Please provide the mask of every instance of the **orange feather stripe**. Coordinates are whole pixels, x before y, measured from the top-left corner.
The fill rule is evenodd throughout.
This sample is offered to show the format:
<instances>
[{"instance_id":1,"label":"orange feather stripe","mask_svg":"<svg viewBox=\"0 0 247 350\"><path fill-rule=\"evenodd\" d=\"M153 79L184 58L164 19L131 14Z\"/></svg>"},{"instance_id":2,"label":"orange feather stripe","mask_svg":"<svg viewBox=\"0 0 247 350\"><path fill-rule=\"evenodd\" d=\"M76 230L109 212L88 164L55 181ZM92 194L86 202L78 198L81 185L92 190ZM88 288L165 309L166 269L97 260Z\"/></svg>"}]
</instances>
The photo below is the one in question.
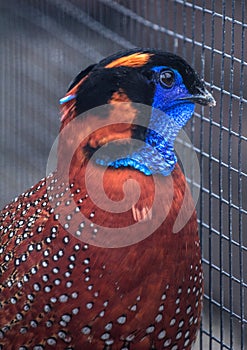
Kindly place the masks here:
<instances>
[{"instance_id":1,"label":"orange feather stripe","mask_svg":"<svg viewBox=\"0 0 247 350\"><path fill-rule=\"evenodd\" d=\"M133 67L140 67L146 64L149 60L149 58L153 55L149 53L135 53L130 55L122 57L121 57L111 62L104 67L107 68L112 68L122 66Z\"/></svg>"}]
</instances>

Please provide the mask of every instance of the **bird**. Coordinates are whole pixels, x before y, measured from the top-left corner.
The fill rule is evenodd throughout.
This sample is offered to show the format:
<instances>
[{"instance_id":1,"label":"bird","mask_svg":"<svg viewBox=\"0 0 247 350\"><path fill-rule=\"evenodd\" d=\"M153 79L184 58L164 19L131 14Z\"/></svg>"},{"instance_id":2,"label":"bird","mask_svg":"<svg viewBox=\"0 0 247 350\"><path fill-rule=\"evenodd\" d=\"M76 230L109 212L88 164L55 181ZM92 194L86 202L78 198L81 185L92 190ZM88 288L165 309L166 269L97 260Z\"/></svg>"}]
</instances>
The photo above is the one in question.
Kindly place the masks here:
<instances>
[{"instance_id":1,"label":"bird","mask_svg":"<svg viewBox=\"0 0 247 350\"><path fill-rule=\"evenodd\" d=\"M171 53L155 49L137 48L118 52L81 71L71 83L65 95L61 100L61 125L56 148L56 168L35 185L17 197L0 212L0 350L27 350L57 349L78 350L157 350L161 349L188 350L192 348L200 325L203 293L203 276L198 228L195 207L174 149L174 142L179 131L193 115L196 103L205 106L214 106L216 102L198 74L183 58ZM173 227L180 219L177 231Z\"/></svg>"}]
</instances>

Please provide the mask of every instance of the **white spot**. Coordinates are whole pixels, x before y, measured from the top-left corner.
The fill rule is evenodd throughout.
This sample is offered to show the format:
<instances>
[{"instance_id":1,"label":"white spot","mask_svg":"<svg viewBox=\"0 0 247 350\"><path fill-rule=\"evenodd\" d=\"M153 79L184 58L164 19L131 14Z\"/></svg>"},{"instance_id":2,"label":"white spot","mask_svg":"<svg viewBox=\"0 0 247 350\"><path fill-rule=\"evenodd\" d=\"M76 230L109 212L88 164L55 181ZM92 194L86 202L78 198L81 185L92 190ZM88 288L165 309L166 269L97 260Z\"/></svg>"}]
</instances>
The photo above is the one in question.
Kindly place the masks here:
<instances>
[{"instance_id":1,"label":"white spot","mask_svg":"<svg viewBox=\"0 0 247 350\"><path fill-rule=\"evenodd\" d=\"M44 257L46 257L50 255L50 253L48 249L43 252Z\"/></svg>"},{"instance_id":2,"label":"white spot","mask_svg":"<svg viewBox=\"0 0 247 350\"><path fill-rule=\"evenodd\" d=\"M56 339L54 338L48 338L47 340L47 344L51 346L54 345L56 345Z\"/></svg>"},{"instance_id":3,"label":"white spot","mask_svg":"<svg viewBox=\"0 0 247 350\"><path fill-rule=\"evenodd\" d=\"M160 312L164 310L164 305L162 305L164 304L160 305L159 310Z\"/></svg>"},{"instance_id":4,"label":"white spot","mask_svg":"<svg viewBox=\"0 0 247 350\"><path fill-rule=\"evenodd\" d=\"M72 282L71 281L67 281L69 282L66 282L66 287L69 288L72 286Z\"/></svg>"},{"instance_id":5,"label":"white spot","mask_svg":"<svg viewBox=\"0 0 247 350\"><path fill-rule=\"evenodd\" d=\"M163 318L162 314L158 314L155 319L155 320L158 324L162 319Z\"/></svg>"},{"instance_id":6,"label":"white spot","mask_svg":"<svg viewBox=\"0 0 247 350\"><path fill-rule=\"evenodd\" d=\"M109 333L106 333L102 334L101 338L102 340L106 340L110 338L110 334Z\"/></svg>"},{"instance_id":7,"label":"white spot","mask_svg":"<svg viewBox=\"0 0 247 350\"><path fill-rule=\"evenodd\" d=\"M71 295L72 298L75 299L78 297L78 293L77 292L73 292Z\"/></svg>"},{"instance_id":8,"label":"white spot","mask_svg":"<svg viewBox=\"0 0 247 350\"><path fill-rule=\"evenodd\" d=\"M56 303L57 302L57 298L55 297L51 297L50 300L52 303Z\"/></svg>"},{"instance_id":9,"label":"white spot","mask_svg":"<svg viewBox=\"0 0 247 350\"><path fill-rule=\"evenodd\" d=\"M66 335L67 334L63 331L59 331L58 333L58 337L62 339L65 339Z\"/></svg>"},{"instance_id":10,"label":"white spot","mask_svg":"<svg viewBox=\"0 0 247 350\"><path fill-rule=\"evenodd\" d=\"M34 250L34 245L32 244L31 243L28 247L28 251L30 251L30 252Z\"/></svg>"},{"instance_id":11,"label":"white spot","mask_svg":"<svg viewBox=\"0 0 247 350\"><path fill-rule=\"evenodd\" d=\"M8 281L7 284L8 287L10 288L12 285L12 281Z\"/></svg>"},{"instance_id":12,"label":"white spot","mask_svg":"<svg viewBox=\"0 0 247 350\"><path fill-rule=\"evenodd\" d=\"M166 332L167 331L163 330L158 334L158 339L160 339L160 340L164 338L166 336Z\"/></svg>"},{"instance_id":13,"label":"white spot","mask_svg":"<svg viewBox=\"0 0 247 350\"><path fill-rule=\"evenodd\" d=\"M71 318L71 316L67 314L63 314L65 315L61 315L63 316L61 317L63 321L67 322L66 323L70 322Z\"/></svg>"},{"instance_id":14,"label":"white spot","mask_svg":"<svg viewBox=\"0 0 247 350\"><path fill-rule=\"evenodd\" d=\"M64 255L64 251L61 249L60 249L57 254L58 254L59 257L62 257Z\"/></svg>"},{"instance_id":15,"label":"white spot","mask_svg":"<svg viewBox=\"0 0 247 350\"><path fill-rule=\"evenodd\" d=\"M117 319L118 324L119 323L120 324L124 324L125 323L127 319L125 315L123 315L121 316Z\"/></svg>"},{"instance_id":16,"label":"white spot","mask_svg":"<svg viewBox=\"0 0 247 350\"><path fill-rule=\"evenodd\" d=\"M136 304L134 305L129 309L132 311L136 311L137 309L137 305Z\"/></svg>"},{"instance_id":17,"label":"white spot","mask_svg":"<svg viewBox=\"0 0 247 350\"><path fill-rule=\"evenodd\" d=\"M74 308L72 311L73 316L74 315L77 315L79 312L79 308Z\"/></svg>"},{"instance_id":18,"label":"white spot","mask_svg":"<svg viewBox=\"0 0 247 350\"><path fill-rule=\"evenodd\" d=\"M82 328L81 332L85 335L89 335L91 332L91 328L87 326L86 326Z\"/></svg>"},{"instance_id":19,"label":"white spot","mask_svg":"<svg viewBox=\"0 0 247 350\"><path fill-rule=\"evenodd\" d=\"M188 306L186 310L186 313L189 314L190 313L192 309L191 306Z\"/></svg>"},{"instance_id":20,"label":"white spot","mask_svg":"<svg viewBox=\"0 0 247 350\"><path fill-rule=\"evenodd\" d=\"M166 294L164 293L161 298L161 300L165 300L166 298Z\"/></svg>"},{"instance_id":21,"label":"white spot","mask_svg":"<svg viewBox=\"0 0 247 350\"><path fill-rule=\"evenodd\" d=\"M164 347L168 347L171 343L171 339L167 339L164 343Z\"/></svg>"},{"instance_id":22,"label":"white spot","mask_svg":"<svg viewBox=\"0 0 247 350\"><path fill-rule=\"evenodd\" d=\"M177 340L181 338L182 336L182 332L181 331L177 333L176 338Z\"/></svg>"},{"instance_id":23,"label":"white spot","mask_svg":"<svg viewBox=\"0 0 247 350\"><path fill-rule=\"evenodd\" d=\"M188 346L188 345L190 341L190 339L186 339L188 340L185 340L184 345L185 347Z\"/></svg>"},{"instance_id":24,"label":"white spot","mask_svg":"<svg viewBox=\"0 0 247 350\"><path fill-rule=\"evenodd\" d=\"M134 334L131 334L126 337L126 341L130 342L134 340L135 336Z\"/></svg>"},{"instance_id":25,"label":"white spot","mask_svg":"<svg viewBox=\"0 0 247 350\"><path fill-rule=\"evenodd\" d=\"M86 308L90 310L91 309L93 308L93 303L89 302L91 303L88 303L86 304Z\"/></svg>"},{"instance_id":26,"label":"white spot","mask_svg":"<svg viewBox=\"0 0 247 350\"><path fill-rule=\"evenodd\" d=\"M179 328L180 328L184 325L184 321L182 319L179 323Z\"/></svg>"},{"instance_id":27,"label":"white spot","mask_svg":"<svg viewBox=\"0 0 247 350\"><path fill-rule=\"evenodd\" d=\"M22 327L21 329L20 327L20 332L21 334L25 334L27 332L27 328L26 327Z\"/></svg>"},{"instance_id":28,"label":"white spot","mask_svg":"<svg viewBox=\"0 0 247 350\"><path fill-rule=\"evenodd\" d=\"M155 329L155 327L153 326L149 326L146 330L147 335L148 334L152 333Z\"/></svg>"},{"instance_id":29,"label":"white spot","mask_svg":"<svg viewBox=\"0 0 247 350\"><path fill-rule=\"evenodd\" d=\"M33 301L34 299L34 295L32 294L28 294L27 297L30 301Z\"/></svg>"},{"instance_id":30,"label":"white spot","mask_svg":"<svg viewBox=\"0 0 247 350\"><path fill-rule=\"evenodd\" d=\"M50 304L49 306L48 304L44 306L44 311L46 312L50 312L51 310Z\"/></svg>"},{"instance_id":31,"label":"white spot","mask_svg":"<svg viewBox=\"0 0 247 350\"><path fill-rule=\"evenodd\" d=\"M59 273L59 268L55 267L52 269L52 272L55 274Z\"/></svg>"},{"instance_id":32,"label":"white spot","mask_svg":"<svg viewBox=\"0 0 247 350\"><path fill-rule=\"evenodd\" d=\"M64 294L60 296L59 299L60 302L64 303L68 301L68 296Z\"/></svg>"},{"instance_id":33,"label":"white spot","mask_svg":"<svg viewBox=\"0 0 247 350\"><path fill-rule=\"evenodd\" d=\"M34 320L30 321L30 323L31 327L35 328L39 325L38 324L35 320Z\"/></svg>"},{"instance_id":34,"label":"white spot","mask_svg":"<svg viewBox=\"0 0 247 350\"><path fill-rule=\"evenodd\" d=\"M105 327L105 330L108 331L110 331L112 328L112 322L108 323Z\"/></svg>"},{"instance_id":35,"label":"white spot","mask_svg":"<svg viewBox=\"0 0 247 350\"><path fill-rule=\"evenodd\" d=\"M63 243L66 244L70 243L69 242L69 237L67 236L66 235L63 239Z\"/></svg>"},{"instance_id":36,"label":"white spot","mask_svg":"<svg viewBox=\"0 0 247 350\"><path fill-rule=\"evenodd\" d=\"M176 323L176 319L174 317L172 320L171 318L170 325L171 326L172 326Z\"/></svg>"}]
</instances>

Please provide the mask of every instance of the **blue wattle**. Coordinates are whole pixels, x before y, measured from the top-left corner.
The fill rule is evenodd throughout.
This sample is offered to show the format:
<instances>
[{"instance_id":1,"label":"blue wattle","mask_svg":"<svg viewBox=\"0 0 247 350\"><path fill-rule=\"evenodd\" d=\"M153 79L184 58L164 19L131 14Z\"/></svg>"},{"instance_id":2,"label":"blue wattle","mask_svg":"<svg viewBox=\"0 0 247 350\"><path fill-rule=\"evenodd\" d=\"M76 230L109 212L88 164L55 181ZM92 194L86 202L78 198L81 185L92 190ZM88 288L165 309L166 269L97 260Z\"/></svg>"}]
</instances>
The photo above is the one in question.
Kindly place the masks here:
<instances>
[{"instance_id":1,"label":"blue wattle","mask_svg":"<svg viewBox=\"0 0 247 350\"><path fill-rule=\"evenodd\" d=\"M174 141L180 130L187 122L191 117L194 111L194 103L184 100L179 100L179 97L189 96L188 91L183 83L182 78L178 72L174 70L176 77L176 83L172 89L166 89L157 82L154 96L151 115L145 138L142 145L136 150L121 157L117 157L114 159L108 157L104 159L96 159L96 163L105 166L110 166L115 168L126 167L131 167L142 172L146 175L156 174L157 173L167 177L173 170L177 161L174 151ZM166 67L157 67L152 70L158 72Z\"/></svg>"}]
</instances>

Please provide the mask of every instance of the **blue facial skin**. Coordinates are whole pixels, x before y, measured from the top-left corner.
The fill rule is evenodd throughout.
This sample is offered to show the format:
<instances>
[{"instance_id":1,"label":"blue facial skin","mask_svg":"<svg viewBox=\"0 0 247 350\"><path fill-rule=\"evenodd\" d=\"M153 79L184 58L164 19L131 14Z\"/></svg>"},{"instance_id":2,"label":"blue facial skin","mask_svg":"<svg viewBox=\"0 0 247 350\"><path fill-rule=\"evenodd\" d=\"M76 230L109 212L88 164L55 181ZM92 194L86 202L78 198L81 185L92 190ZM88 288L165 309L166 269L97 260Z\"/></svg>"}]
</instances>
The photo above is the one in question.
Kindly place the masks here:
<instances>
[{"instance_id":1,"label":"blue facial skin","mask_svg":"<svg viewBox=\"0 0 247 350\"><path fill-rule=\"evenodd\" d=\"M184 84L181 76L178 71L164 66L152 68L156 73L156 87L152 107L152 111L146 135L145 144L141 148L125 157L115 160L109 160L97 159L96 163L105 166L110 166L116 168L128 166L140 171L146 175L159 174L166 176L170 175L175 166L177 159L174 152L174 142L176 137L180 130L192 116L194 111L194 103L186 100L179 100L180 97L191 96ZM175 79L171 87L164 86L159 79L160 73L167 69L173 71Z\"/></svg>"}]
</instances>

